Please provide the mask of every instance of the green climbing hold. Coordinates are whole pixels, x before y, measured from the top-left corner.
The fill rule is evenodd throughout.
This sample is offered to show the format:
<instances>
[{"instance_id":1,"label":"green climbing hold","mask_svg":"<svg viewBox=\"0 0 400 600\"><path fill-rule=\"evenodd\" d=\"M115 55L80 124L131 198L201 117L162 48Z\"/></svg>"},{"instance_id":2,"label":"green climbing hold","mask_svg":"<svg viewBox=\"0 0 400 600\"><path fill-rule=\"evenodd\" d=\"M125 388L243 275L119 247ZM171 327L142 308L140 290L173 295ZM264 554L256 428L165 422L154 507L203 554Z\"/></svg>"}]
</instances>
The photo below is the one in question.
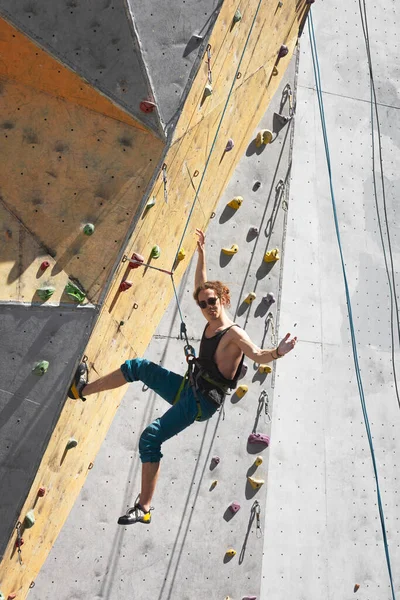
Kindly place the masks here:
<instances>
[{"instance_id":1,"label":"green climbing hold","mask_svg":"<svg viewBox=\"0 0 400 600\"><path fill-rule=\"evenodd\" d=\"M49 365L49 362L45 360L41 360L43 361L38 362L32 370L33 373L40 376L46 373L48 369Z\"/></svg>"},{"instance_id":2,"label":"green climbing hold","mask_svg":"<svg viewBox=\"0 0 400 600\"><path fill-rule=\"evenodd\" d=\"M72 282L68 282L65 288L66 293L75 300L79 302L79 303L84 301L85 297L85 293L81 290L74 284Z\"/></svg>"},{"instance_id":3,"label":"green climbing hold","mask_svg":"<svg viewBox=\"0 0 400 600\"><path fill-rule=\"evenodd\" d=\"M94 233L95 229L95 227L93 224L89 223L87 223L84 227L83 232L85 235L90 236Z\"/></svg>"},{"instance_id":4,"label":"green climbing hold","mask_svg":"<svg viewBox=\"0 0 400 600\"><path fill-rule=\"evenodd\" d=\"M149 209L153 207L156 203L156 198L154 196L147 202L146 207L146 209Z\"/></svg>"},{"instance_id":5,"label":"green climbing hold","mask_svg":"<svg viewBox=\"0 0 400 600\"><path fill-rule=\"evenodd\" d=\"M31 510L26 514L24 521L24 525L26 529L33 527L33 526L35 523L35 517L34 512L35 511Z\"/></svg>"},{"instance_id":6,"label":"green climbing hold","mask_svg":"<svg viewBox=\"0 0 400 600\"><path fill-rule=\"evenodd\" d=\"M160 247L156 245L152 248L150 256L155 259L159 258L159 257L161 253L161 249L159 248Z\"/></svg>"},{"instance_id":7,"label":"green climbing hold","mask_svg":"<svg viewBox=\"0 0 400 600\"><path fill-rule=\"evenodd\" d=\"M52 296L55 291L55 288L53 287L46 287L44 288L40 288L37 290L37 294L40 298L41 300L46 301Z\"/></svg>"},{"instance_id":8,"label":"green climbing hold","mask_svg":"<svg viewBox=\"0 0 400 600\"><path fill-rule=\"evenodd\" d=\"M237 9L234 15L233 20L233 24L235 24L240 21L241 21L242 17L242 15L239 9Z\"/></svg>"},{"instance_id":9,"label":"green climbing hold","mask_svg":"<svg viewBox=\"0 0 400 600\"><path fill-rule=\"evenodd\" d=\"M68 450L73 448L77 446L78 445L78 441L74 438L70 438L67 443L66 448Z\"/></svg>"}]
</instances>

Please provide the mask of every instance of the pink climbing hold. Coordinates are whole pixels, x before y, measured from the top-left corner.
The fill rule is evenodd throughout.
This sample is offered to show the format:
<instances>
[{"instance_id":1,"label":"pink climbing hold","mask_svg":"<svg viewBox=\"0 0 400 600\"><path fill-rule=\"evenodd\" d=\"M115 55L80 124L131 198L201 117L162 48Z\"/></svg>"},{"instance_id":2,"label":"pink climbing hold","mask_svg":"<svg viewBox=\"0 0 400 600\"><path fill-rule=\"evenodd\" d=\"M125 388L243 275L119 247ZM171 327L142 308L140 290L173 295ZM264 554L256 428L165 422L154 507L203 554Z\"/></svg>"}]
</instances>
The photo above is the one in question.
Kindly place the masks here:
<instances>
[{"instance_id":1,"label":"pink climbing hold","mask_svg":"<svg viewBox=\"0 0 400 600\"><path fill-rule=\"evenodd\" d=\"M47 261L43 261L40 266L40 268L43 272L44 271L50 266L50 263Z\"/></svg>"},{"instance_id":2,"label":"pink climbing hold","mask_svg":"<svg viewBox=\"0 0 400 600\"><path fill-rule=\"evenodd\" d=\"M126 280L121 282L119 287L120 291L124 291L128 290L132 285L132 282Z\"/></svg>"},{"instance_id":3,"label":"pink climbing hold","mask_svg":"<svg viewBox=\"0 0 400 600\"><path fill-rule=\"evenodd\" d=\"M229 510L230 510L232 514L236 514L240 509L241 508L240 504L236 502L232 502L229 506Z\"/></svg>"},{"instance_id":4,"label":"pink climbing hold","mask_svg":"<svg viewBox=\"0 0 400 600\"><path fill-rule=\"evenodd\" d=\"M133 253L131 257L131 260L135 260L137 262L135 263L130 262L129 264L129 266L131 269L135 269L141 266L144 262L144 258L142 255L135 253Z\"/></svg>"},{"instance_id":5,"label":"pink climbing hold","mask_svg":"<svg viewBox=\"0 0 400 600\"><path fill-rule=\"evenodd\" d=\"M270 442L270 437L265 434L259 433L251 433L248 438L248 443L250 444L254 444L259 443L264 444L268 447Z\"/></svg>"},{"instance_id":6,"label":"pink climbing hold","mask_svg":"<svg viewBox=\"0 0 400 600\"><path fill-rule=\"evenodd\" d=\"M38 497L44 497L46 492L46 489L43 487L41 487L39 488L37 493Z\"/></svg>"},{"instance_id":7,"label":"pink climbing hold","mask_svg":"<svg viewBox=\"0 0 400 600\"><path fill-rule=\"evenodd\" d=\"M212 462L216 465L218 465L220 462L220 458L219 456L215 456L212 458Z\"/></svg>"},{"instance_id":8,"label":"pink climbing hold","mask_svg":"<svg viewBox=\"0 0 400 600\"><path fill-rule=\"evenodd\" d=\"M287 46L285 45L281 45L281 46L278 53L278 57L279 59L284 57L288 54L289 50Z\"/></svg>"},{"instance_id":9,"label":"pink climbing hold","mask_svg":"<svg viewBox=\"0 0 400 600\"><path fill-rule=\"evenodd\" d=\"M232 150L234 146L234 141L231 139L229 139L226 146L225 151L226 152L228 152Z\"/></svg>"},{"instance_id":10,"label":"pink climbing hold","mask_svg":"<svg viewBox=\"0 0 400 600\"><path fill-rule=\"evenodd\" d=\"M140 109L142 112L149 113L153 112L156 106L154 102L147 100L143 100L145 101L140 102Z\"/></svg>"}]
</instances>

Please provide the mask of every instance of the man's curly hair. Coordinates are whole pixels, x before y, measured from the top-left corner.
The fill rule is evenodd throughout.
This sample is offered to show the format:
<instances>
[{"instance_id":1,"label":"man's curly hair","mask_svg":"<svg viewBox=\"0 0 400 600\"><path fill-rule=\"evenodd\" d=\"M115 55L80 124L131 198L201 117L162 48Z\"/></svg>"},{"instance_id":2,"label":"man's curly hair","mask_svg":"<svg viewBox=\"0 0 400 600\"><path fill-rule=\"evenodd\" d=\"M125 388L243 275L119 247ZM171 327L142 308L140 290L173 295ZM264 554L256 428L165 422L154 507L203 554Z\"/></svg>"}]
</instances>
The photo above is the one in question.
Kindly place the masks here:
<instances>
[{"instance_id":1,"label":"man's curly hair","mask_svg":"<svg viewBox=\"0 0 400 600\"><path fill-rule=\"evenodd\" d=\"M224 305L229 308L230 306L230 291L228 287L220 281L208 281L197 287L193 295L194 298L197 304L199 303L198 297L200 292L204 290L209 289L214 290L216 294L220 300L224 300Z\"/></svg>"}]
</instances>

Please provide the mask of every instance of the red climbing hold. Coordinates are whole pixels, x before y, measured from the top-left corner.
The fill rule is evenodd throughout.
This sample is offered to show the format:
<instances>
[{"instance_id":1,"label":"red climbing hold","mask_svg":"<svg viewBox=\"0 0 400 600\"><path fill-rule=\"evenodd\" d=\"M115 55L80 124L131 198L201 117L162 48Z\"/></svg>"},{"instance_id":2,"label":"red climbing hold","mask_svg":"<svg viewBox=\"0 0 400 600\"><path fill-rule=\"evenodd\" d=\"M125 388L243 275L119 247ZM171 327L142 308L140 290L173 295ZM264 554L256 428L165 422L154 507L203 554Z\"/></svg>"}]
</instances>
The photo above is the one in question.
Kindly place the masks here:
<instances>
[{"instance_id":1,"label":"red climbing hold","mask_svg":"<svg viewBox=\"0 0 400 600\"><path fill-rule=\"evenodd\" d=\"M236 514L240 509L241 508L240 504L236 502L232 502L229 506L229 510L230 510L232 514Z\"/></svg>"},{"instance_id":2,"label":"red climbing hold","mask_svg":"<svg viewBox=\"0 0 400 600\"><path fill-rule=\"evenodd\" d=\"M15 545L17 548L21 547L24 543L24 541L22 537L18 537L15 543Z\"/></svg>"},{"instance_id":3,"label":"red climbing hold","mask_svg":"<svg viewBox=\"0 0 400 600\"><path fill-rule=\"evenodd\" d=\"M135 263L131 262L129 262L129 268L134 269L135 269L141 266L141 265L144 261L144 257L142 255L135 253L133 253L131 257L131 260L137 261Z\"/></svg>"},{"instance_id":4,"label":"red climbing hold","mask_svg":"<svg viewBox=\"0 0 400 600\"><path fill-rule=\"evenodd\" d=\"M154 102L146 100L140 102L140 109L142 112L149 113L153 112L156 106L156 105Z\"/></svg>"},{"instance_id":5,"label":"red climbing hold","mask_svg":"<svg viewBox=\"0 0 400 600\"><path fill-rule=\"evenodd\" d=\"M120 291L125 291L129 289L132 286L132 282L126 280L121 282L119 287Z\"/></svg>"},{"instance_id":6,"label":"red climbing hold","mask_svg":"<svg viewBox=\"0 0 400 600\"><path fill-rule=\"evenodd\" d=\"M268 446L270 442L270 438L266 434L258 433L251 433L248 438L248 443L251 444L259 443L264 444Z\"/></svg>"},{"instance_id":7,"label":"red climbing hold","mask_svg":"<svg viewBox=\"0 0 400 600\"><path fill-rule=\"evenodd\" d=\"M39 488L37 493L38 497L44 497L46 492L46 489L43 487L41 487Z\"/></svg>"},{"instance_id":8,"label":"red climbing hold","mask_svg":"<svg viewBox=\"0 0 400 600\"><path fill-rule=\"evenodd\" d=\"M279 59L284 57L288 54L289 50L287 46L286 45L282 45L280 48L278 55L278 57Z\"/></svg>"},{"instance_id":9,"label":"red climbing hold","mask_svg":"<svg viewBox=\"0 0 400 600\"><path fill-rule=\"evenodd\" d=\"M40 268L43 272L44 271L50 266L50 263L47 261L43 261L40 266Z\"/></svg>"},{"instance_id":10,"label":"red climbing hold","mask_svg":"<svg viewBox=\"0 0 400 600\"><path fill-rule=\"evenodd\" d=\"M6 600L14 600L17 596L17 594L15 593L11 593L8 595L8 599Z\"/></svg>"}]
</instances>

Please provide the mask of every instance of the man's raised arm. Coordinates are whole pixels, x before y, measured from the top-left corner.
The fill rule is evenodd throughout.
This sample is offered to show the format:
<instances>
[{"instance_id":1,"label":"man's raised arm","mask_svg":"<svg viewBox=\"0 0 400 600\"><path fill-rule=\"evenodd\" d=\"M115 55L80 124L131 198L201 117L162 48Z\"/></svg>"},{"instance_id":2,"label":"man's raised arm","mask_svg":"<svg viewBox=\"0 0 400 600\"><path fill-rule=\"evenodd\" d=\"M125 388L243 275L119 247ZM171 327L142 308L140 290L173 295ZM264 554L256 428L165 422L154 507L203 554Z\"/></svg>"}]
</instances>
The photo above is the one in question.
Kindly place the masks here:
<instances>
[{"instance_id":1,"label":"man's raised arm","mask_svg":"<svg viewBox=\"0 0 400 600\"><path fill-rule=\"evenodd\" d=\"M207 272L205 258L205 236L202 230L196 228L196 233L198 237L197 245L198 257L195 275L195 290L201 285L207 281Z\"/></svg>"}]
</instances>

